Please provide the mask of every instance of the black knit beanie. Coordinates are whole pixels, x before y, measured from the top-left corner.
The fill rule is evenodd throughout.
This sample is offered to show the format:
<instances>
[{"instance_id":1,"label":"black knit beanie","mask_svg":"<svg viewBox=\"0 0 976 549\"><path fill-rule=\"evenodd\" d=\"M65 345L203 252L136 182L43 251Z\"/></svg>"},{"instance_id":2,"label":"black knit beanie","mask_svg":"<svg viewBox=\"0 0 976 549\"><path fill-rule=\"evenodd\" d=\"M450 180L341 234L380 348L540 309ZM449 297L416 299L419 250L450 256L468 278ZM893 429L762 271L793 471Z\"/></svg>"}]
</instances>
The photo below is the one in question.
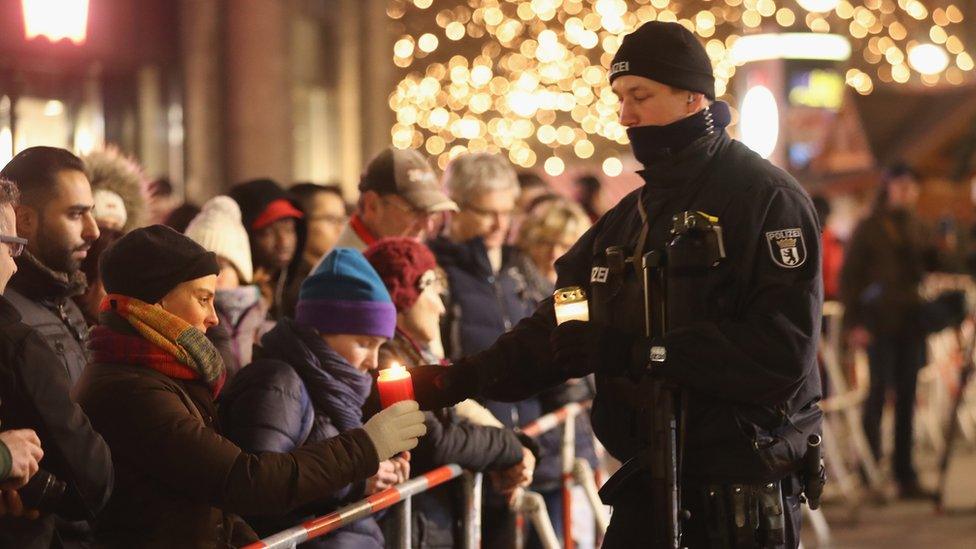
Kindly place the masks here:
<instances>
[{"instance_id":1,"label":"black knit beanie","mask_svg":"<svg viewBox=\"0 0 976 549\"><path fill-rule=\"evenodd\" d=\"M293 209L288 212L291 216L301 217L301 212L292 198L276 181L269 179L256 179L234 185L227 194L237 202L242 212L242 220L246 230L250 233L256 228L255 224L272 204L290 205Z\"/></svg>"},{"instance_id":2,"label":"black knit beanie","mask_svg":"<svg viewBox=\"0 0 976 549\"><path fill-rule=\"evenodd\" d=\"M164 225L155 225L130 231L103 252L99 261L99 268L106 292L135 298L151 304L159 302L164 296L181 283L208 275L217 275L220 270L216 255L182 234Z\"/></svg>"},{"instance_id":3,"label":"black knit beanie","mask_svg":"<svg viewBox=\"0 0 976 549\"><path fill-rule=\"evenodd\" d=\"M644 24L633 32L625 36L612 62L609 75L610 82L622 75L632 75L647 78L683 90L702 93L711 100L715 100L714 81L711 62L704 48L695 36L679 23L652 21Z\"/></svg>"}]
</instances>

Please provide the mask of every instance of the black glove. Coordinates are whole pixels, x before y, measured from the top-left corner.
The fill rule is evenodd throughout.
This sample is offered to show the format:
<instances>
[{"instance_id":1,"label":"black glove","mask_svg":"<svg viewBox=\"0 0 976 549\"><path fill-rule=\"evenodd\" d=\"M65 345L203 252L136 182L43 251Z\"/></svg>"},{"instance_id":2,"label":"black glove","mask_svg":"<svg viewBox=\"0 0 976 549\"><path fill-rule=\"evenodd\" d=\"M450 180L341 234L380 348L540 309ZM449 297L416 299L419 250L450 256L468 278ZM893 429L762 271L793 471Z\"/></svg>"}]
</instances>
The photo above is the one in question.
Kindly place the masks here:
<instances>
[{"instance_id":1,"label":"black glove","mask_svg":"<svg viewBox=\"0 0 976 549\"><path fill-rule=\"evenodd\" d=\"M645 338L625 333L603 323L572 320L559 325L551 332L550 341L554 367L559 370L566 379L583 377L592 373L599 373L611 375L621 375L636 366L643 367L647 360L649 344Z\"/></svg>"},{"instance_id":2,"label":"black glove","mask_svg":"<svg viewBox=\"0 0 976 549\"><path fill-rule=\"evenodd\" d=\"M435 365L421 365L409 369L413 384L415 398L422 410L427 411L448 407L476 395L478 375L472 369L476 366L462 360L451 366Z\"/></svg>"}]
</instances>

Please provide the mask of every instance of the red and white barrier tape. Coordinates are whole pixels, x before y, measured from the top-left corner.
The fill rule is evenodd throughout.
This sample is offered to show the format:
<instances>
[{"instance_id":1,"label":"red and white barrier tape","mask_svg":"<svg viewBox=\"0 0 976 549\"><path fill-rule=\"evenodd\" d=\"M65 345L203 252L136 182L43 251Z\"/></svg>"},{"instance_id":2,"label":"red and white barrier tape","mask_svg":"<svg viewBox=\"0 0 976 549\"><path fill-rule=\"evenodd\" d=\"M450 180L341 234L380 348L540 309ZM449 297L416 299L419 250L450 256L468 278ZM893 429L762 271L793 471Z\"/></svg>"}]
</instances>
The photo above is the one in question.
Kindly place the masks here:
<instances>
[{"instance_id":1,"label":"red and white barrier tape","mask_svg":"<svg viewBox=\"0 0 976 549\"><path fill-rule=\"evenodd\" d=\"M520 429L526 436L534 438L559 426L570 417L575 417L585 406L579 403L570 403L550 413L546 414L527 424Z\"/></svg>"},{"instance_id":2,"label":"red and white barrier tape","mask_svg":"<svg viewBox=\"0 0 976 549\"><path fill-rule=\"evenodd\" d=\"M344 526L389 507L397 503L458 477L463 473L461 467L455 464L449 464L372 495L360 501L341 508L329 514L311 520L246 546L244 549L283 548L291 548L298 544L334 531Z\"/></svg>"}]
</instances>

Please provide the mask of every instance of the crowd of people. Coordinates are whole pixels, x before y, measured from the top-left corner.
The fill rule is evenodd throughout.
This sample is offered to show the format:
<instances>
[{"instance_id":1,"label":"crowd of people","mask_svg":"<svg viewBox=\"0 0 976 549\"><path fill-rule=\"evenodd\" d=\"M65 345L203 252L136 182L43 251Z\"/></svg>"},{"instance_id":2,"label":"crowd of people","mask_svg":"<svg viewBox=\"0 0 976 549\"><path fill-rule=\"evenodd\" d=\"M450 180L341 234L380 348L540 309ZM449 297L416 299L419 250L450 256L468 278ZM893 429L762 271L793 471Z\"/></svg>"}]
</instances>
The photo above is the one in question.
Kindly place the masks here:
<instances>
[{"instance_id":1,"label":"crowd of people","mask_svg":"<svg viewBox=\"0 0 976 549\"><path fill-rule=\"evenodd\" d=\"M237 546L338 508L447 463L487 473L484 542L493 547L511 535L511 503L523 488L543 494L558 532L562 533L561 460L558 434L529 439L518 428L566 404L592 399L592 381L583 377L517 403L475 399L421 413L413 400L380 409L374 379L378 368L440 364L485 349L555 290L554 262L591 226L591 216L576 201L557 194L535 174L520 174L500 155L470 154L455 158L441 180L417 151L387 149L371 160L362 174L357 204L348 206L339 187L302 183L287 187L268 179L246 181L196 207L187 204L162 206L166 182L149 183L136 162L113 149L79 157L64 149L34 146L17 154L0 172L0 303L2 359L0 390L0 547ZM414 547L453 547L460 537L462 492L450 483L414 498ZM312 543L322 547L383 547L397 525L381 513L356 522ZM596 465L596 450L586 413L578 417L577 454ZM582 517L578 541L593 543L592 516Z\"/></svg>"}]
</instances>

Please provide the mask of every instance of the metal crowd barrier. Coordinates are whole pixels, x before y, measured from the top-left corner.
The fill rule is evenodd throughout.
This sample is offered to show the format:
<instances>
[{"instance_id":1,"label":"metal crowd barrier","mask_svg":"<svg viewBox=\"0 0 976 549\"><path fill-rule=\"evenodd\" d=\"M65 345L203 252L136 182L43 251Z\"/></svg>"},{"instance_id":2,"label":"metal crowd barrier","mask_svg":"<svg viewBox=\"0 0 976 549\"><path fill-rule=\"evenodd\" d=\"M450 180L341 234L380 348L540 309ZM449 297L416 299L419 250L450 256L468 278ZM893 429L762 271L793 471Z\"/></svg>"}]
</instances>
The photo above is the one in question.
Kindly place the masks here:
<instances>
[{"instance_id":1,"label":"metal crowd barrier","mask_svg":"<svg viewBox=\"0 0 976 549\"><path fill-rule=\"evenodd\" d=\"M410 503L412 497L461 476L465 491L464 536L462 548L473 549L480 547L481 487L482 475L465 472L457 464L449 464L376 493L360 501L343 507L331 513L308 521L246 546L245 549L273 548L278 549L292 549L298 544L327 534L356 521L399 503L397 511L398 533L396 544L397 548L410 548L411 528Z\"/></svg>"},{"instance_id":2,"label":"metal crowd barrier","mask_svg":"<svg viewBox=\"0 0 976 549\"><path fill-rule=\"evenodd\" d=\"M848 377L842 364L843 349L842 334L843 305L833 301L824 303L823 312L826 330L825 336L821 340L820 355L825 368L830 389L830 396L822 401L821 406L825 414L823 429L825 460L833 485L837 487L853 512L859 510L860 496L855 483L856 476L847 466L849 455L853 458L853 468L863 470L869 487L879 498L883 495L884 476L871 450L863 429L861 409L868 392L868 364L863 352L857 352L854 356L854 368L855 382L853 388L848 382ZM841 432L847 435L842 439L848 444L842 444Z\"/></svg>"},{"instance_id":3,"label":"metal crowd barrier","mask_svg":"<svg viewBox=\"0 0 976 549\"><path fill-rule=\"evenodd\" d=\"M576 439L575 419L590 403L571 403L540 417L521 428L522 433L533 438L561 426L563 427L563 435L561 440L563 524L563 548L569 549L573 547L572 491L574 486L582 486L594 516L599 537L605 533L609 523L609 516L599 497L594 473L589 463L585 460L575 456ZM517 514L529 516L545 547L554 549L558 547L558 542L541 495L531 492L527 492L517 499L513 507ZM524 520L516 518L516 546L521 548L523 540L522 526Z\"/></svg>"}]
</instances>

